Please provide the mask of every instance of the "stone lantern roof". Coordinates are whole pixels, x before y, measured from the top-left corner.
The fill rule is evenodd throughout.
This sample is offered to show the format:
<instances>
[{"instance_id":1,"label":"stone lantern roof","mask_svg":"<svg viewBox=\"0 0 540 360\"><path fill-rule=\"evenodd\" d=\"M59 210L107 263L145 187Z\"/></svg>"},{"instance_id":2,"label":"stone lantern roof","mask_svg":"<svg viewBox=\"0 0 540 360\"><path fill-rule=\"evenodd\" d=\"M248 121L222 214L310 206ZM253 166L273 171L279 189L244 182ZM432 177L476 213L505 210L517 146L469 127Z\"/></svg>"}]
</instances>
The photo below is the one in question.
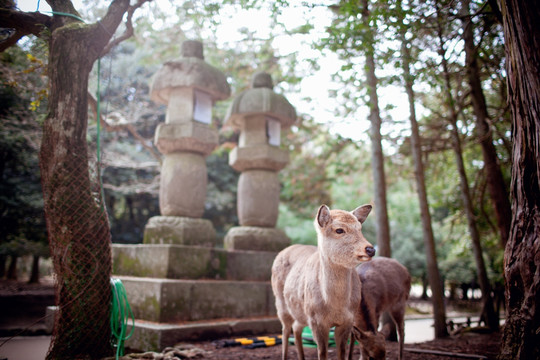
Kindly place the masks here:
<instances>
[{"instance_id":1,"label":"stone lantern roof","mask_svg":"<svg viewBox=\"0 0 540 360\"><path fill-rule=\"evenodd\" d=\"M270 75L264 72L257 72L253 77L250 89L244 91L235 97L227 112L226 119L226 124L240 130L242 126L242 119L255 115L267 115L280 121L282 128L288 128L296 121L296 110L285 97L273 91L273 83Z\"/></svg>"},{"instance_id":2,"label":"stone lantern roof","mask_svg":"<svg viewBox=\"0 0 540 360\"><path fill-rule=\"evenodd\" d=\"M183 42L181 48L181 58L164 63L162 67L154 76L151 87L150 94L152 100L159 103L168 104L171 89L185 87L198 89L210 94L214 102L215 101L227 99L230 95L231 91L225 76L221 71L205 62L203 54L203 46L201 42L189 40Z\"/></svg>"}]
</instances>

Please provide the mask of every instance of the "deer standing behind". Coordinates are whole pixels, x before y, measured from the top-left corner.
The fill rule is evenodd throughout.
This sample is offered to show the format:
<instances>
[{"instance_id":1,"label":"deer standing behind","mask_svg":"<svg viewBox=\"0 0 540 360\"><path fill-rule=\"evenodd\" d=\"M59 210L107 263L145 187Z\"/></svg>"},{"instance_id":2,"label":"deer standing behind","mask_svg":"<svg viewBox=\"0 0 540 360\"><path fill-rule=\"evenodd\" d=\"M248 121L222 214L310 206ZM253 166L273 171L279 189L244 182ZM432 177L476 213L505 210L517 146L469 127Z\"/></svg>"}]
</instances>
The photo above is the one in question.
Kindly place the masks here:
<instances>
[{"instance_id":1,"label":"deer standing behind","mask_svg":"<svg viewBox=\"0 0 540 360\"><path fill-rule=\"evenodd\" d=\"M363 223L372 209L371 205L365 205L357 208L351 212L340 210L331 210L323 204L318 211L314 223L317 233L318 245L293 245L281 251L274 261L272 268L272 287L276 300L277 313L282 325L282 359L287 360L288 340L292 328L299 358L303 360L302 330L306 325L311 328L317 347L319 360L327 359L329 334L330 328L335 326L335 337L339 360L346 359L347 343L350 336L357 310L360 306L361 284L354 268L362 262L368 261L375 255L375 249L364 237L361 231Z\"/></svg>"},{"instance_id":2,"label":"deer standing behind","mask_svg":"<svg viewBox=\"0 0 540 360\"><path fill-rule=\"evenodd\" d=\"M360 344L361 350L361 360L366 360L370 359L379 360L385 359L385 336L378 331L380 317L383 312L388 312L396 326L399 340L399 355L398 359L402 359L404 339L404 317L411 284L411 278L407 269L396 260L384 257L378 257L367 263L363 264L356 269L362 285L361 294L361 300L353 331L354 335ZM355 342L351 342L351 354Z\"/></svg>"}]
</instances>

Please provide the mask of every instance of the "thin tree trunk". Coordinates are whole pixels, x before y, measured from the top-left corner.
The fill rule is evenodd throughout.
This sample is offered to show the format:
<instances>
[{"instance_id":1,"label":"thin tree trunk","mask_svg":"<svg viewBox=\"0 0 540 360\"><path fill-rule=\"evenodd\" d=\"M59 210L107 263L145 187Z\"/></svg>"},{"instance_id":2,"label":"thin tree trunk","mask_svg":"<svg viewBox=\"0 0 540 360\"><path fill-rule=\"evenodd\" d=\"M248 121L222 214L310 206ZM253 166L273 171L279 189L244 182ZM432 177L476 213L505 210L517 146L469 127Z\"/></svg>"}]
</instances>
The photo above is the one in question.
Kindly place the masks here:
<instances>
[{"instance_id":1,"label":"thin tree trunk","mask_svg":"<svg viewBox=\"0 0 540 360\"><path fill-rule=\"evenodd\" d=\"M510 229L511 219L511 209L509 197L506 185L499 165L499 161L493 141L492 132L488 120L487 108L480 77L480 72L477 59L478 57L473 35L473 24L470 17L469 10L470 0L463 0L462 3L461 15L463 24L463 37L465 45L466 63L466 67L469 83L471 90L471 98L476 119L476 132L481 144L484 163L484 168L486 171L488 188L495 213L497 221L502 248L505 247Z\"/></svg>"},{"instance_id":2,"label":"thin tree trunk","mask_svg":"<svg viewBox=\"0 0 540 360\"><path fill-rule=\"evenodd\" d=\"M33 255L32 263L31 272L28 283L39 283L40 274L39 273L39 264L40 256L36 255Z\"/></svg>"},{"instance_id":3,"label":"thin tree trunk","mask_svg":"<svg viewBox=\"0 0 540 360\"><path fill-rule=\"evenodd\" d=\"M409 105L411 129L411 148L413 157L416 182L420 208L423 234L429 283L432 290L432 300L434 315L434 329L436 338L440 338L448 336L444 299L444 289L437 263L435 244L425 182L421 143L415 108L415 94L413 88L413 77L410 71L410 65L411 57L405 34L404 25L399 23L400 28L401 54L405 83L405 87L408 99ZM397 5L401 8L401 1ZM400 8L397 12L401 14Z\"/></svg>"},{"instance_id":4,"label":"thin tree trunk","mask_svg":"<svg viewBox=\"0 0 540 360\"><path fill-rule=\"evenodd\" d=\"M428 294L427 292L429 283L428 276L425 272L422 276L422 290L421 299L424 300L428 300Z\"/></svg>"},{"instance_id":5,"label":"thin tree trunk","mask_svg":"<svg viewBox=\"0 0 540 360\"><path fill-rule=\"evenodd\" d=\"M7 279L12 280L17 280L18 276L17 275L17 268L18 258L20 258L16 255L11 255L10 257L10 261L8 266L7 275L6 274Z\"/></svg>"},{"instance_id":6,"label":"thin tree trunk","mask_svg":"<svg viewBox=\"0 0 540 360\"><path fill-rule=\"evenodd\" d=\"M0 279L4 277L6 274L6 262L7 256L5 255L0 255Z\"/></svg>"},{"instance_id":7,"label":"thin tree trunk","mask_svg":"<svg viewBox=\"0 0 540 360\"><path fill-rule=\"evenodd\" d=\"M439 26L439 51L442 56L443 75L445 82L445 89L449 111L449 121L451 128L452 143L455 155L456 164L460 181L462 204L466 215L475 261L478 279L482 293L483 305L482 315L491 330L497 331L499 327L499 322L498 317L495 313L491 292L491 288L487 274L483 253L472 204L467 176L462 155L462 149L461 140L457 123L458 118L453 97L451 91L450 75L447 62L445 57L444 42L442 36L442 32Z\"/></svg>"},{"instance_id":8,"label":"thin tree trunk","mask_svg":"<svg viewBox=\"0 0 540 360\"><path fill-rule=\"evenodd\" d=\"M382 122L380 114L379 103L377 92L378 80L375 73L374 42L373 30L370 26L370 19L369 0L362 0L362 20L367 32L365 45L366 47L365 55L366 59L366 76L368 85L370 112L369 118L371 123L370 132L372 151L372 167L375 195L374 200L376 220L377 251L378 255L391 258L390 231L387 206L386 183L384 164L384 156L382 145L381 126ZM383 312L382 321L387 340L393 341L397 341L397 334L396 327L389 314Z\"/></svg>"},{"instance_id":9,"label":"thin tree trunk","mask_svg":"<svg viewBox=\"0 0 540 360\"><path fill-rule=\"evenodd\" d=\"M369 91L370 118L371 126L370 130L372 150L372 166L375 196L374 200L377 229L377 251L379 256L391 257L390 236L390 230L388 218L386 188L386 181L384 167L384 156L382 148L381 125L382 121L380 115L379 104L377 92L378 81L375 72L375 64L372 31L369 24L370 15L369 6L369 0L362 0L362 18L365 28L369 30L368 39L365 44L366 48L365 54L366 58L366 75Z\"/></svg>"},{"instance_id":10,"label":"thin tree trunk","mask_svg":"<svg viewBox=\"0 0 540 360\"><path fill-rule=\"evenodd\" d=\"M511 230L505 252L506 308L507 312L499 360L540 359L540 314L539 308L540 300L540 70L540 36L540 8L535 1L500 0L504 27L509 101L513 118L512 184L511 188L513 217Z\"/></svg>"}]
</instances>

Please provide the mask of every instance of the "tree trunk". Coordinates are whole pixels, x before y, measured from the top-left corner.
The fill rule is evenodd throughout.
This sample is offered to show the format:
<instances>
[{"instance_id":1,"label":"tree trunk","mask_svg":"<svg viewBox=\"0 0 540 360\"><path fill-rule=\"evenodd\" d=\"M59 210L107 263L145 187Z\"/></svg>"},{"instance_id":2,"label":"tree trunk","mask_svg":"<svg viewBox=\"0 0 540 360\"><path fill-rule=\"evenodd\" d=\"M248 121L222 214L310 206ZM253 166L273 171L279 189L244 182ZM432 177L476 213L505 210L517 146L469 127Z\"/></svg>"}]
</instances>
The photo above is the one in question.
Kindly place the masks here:
<instances>
[{"instance_id":1,"label":"tree trunk","mask_svg":"<svg viewBox=\"0 0 540 360\"><path fill-rule=\"evenodd\" d=\"M448 68L448 63L444 56L445 52L441 26L438 27L439 44L439 51L442 59L443 75L445 83L445 89L449 111L449 122L451 126L452 146L454 150L456 165L458 172L461 191L461 198L469 229L476 267L476 271L482 292L483 305L482 316L491 330L495 331L499 329L499 319L495 311L491 294L491 287L488 278L482 250L482 245L480 242L480 235L477 227L470 194L469 183L463 160L463 152L457 123L458 117L454 100L452 95L450 77L450 72ZM437 7L438 17L440 20L440 15Z\"/></svg>"},{"instance_id":2,"label":"tree trunk","mask_svg":"<svg viewBox=\"0 0 540 360\"><path fill-rule=\"evenodd\" d=\"M368 85L370 112L369 116L371 124L370 133L372 152L372 167L375 195L374 200L376 220L377 235L377 251L378 255L391 258L390 233L387 205L386 184L384 165L384 157L382 146L381 126L382 122L380 114L379 104L377 92L378 82L375 72L374 46L373 31L370 26L370 21L369 0L362 0L362 19L367 33L366 49L365 53L366 61L366 76ZM383 313L382 321L387 340L392 341L397 341L397 333L395 325L388 313Z\"/></svg>"},{"instance_id":3,"label":"tree trunk","mask_svg":"<svg viewBox=\"0 0 540 360\"><path fill-rule=\"evenodd\" d=\"M109 317L110 311L110 280L111 268L109 227L105 212L100 204L99 193L93 192L89 167L86 141L88 105L87 101L88 75L98 54L93 46L90 34L85 25L72 24L55 30L52 34L50 43L49 72L50 87L49 114L44 125L43 138L40 156L46 214L50 245L57 281L57 302L60 306L55 325L54 340L48 355L48 359L77 358L89 355L93 358L103 357L111 354Z\"/></svg>"},{"instance_id":4,"label":"tree trunk","mask_svg":"<svg viewBox=\"0 0 540 360\"><path fill-rule=\"evenodd\" d=\"M16 255L11 255L10 257L10 261L8 266L7 275L6 274L7 279L12 280L17 280L18 276L17 275L17 268L18 258L20 258Z\"/></svg>"},{"instance_id":5,"label":"tree trunk","mask_svg":"<svg viewBox=\"0 0 540 360\"><path fill-rule=\"evenodd\" d=\"M362 0L362 18L365 28L369 30L366 36L367 40L365 44L366 68L366 75L369 91L370 120L371 124L370 130L372 150L372 166L375 196L374 201L376 218L378 255L387 257L391 257L390 236L390 231L388 218L386 188L386 183L384 167L384 156L382 148L381 125L382 121L380 115L379 105L377 91L378 81L375 72L375 64L373 42L373 31L370 27L370 23L369 0Z\"/></svg>"},{"instance_id":6,"label":"tree trunk","mask_svg":"<svg viewBox=\"0 0 540 360\"><path fill-rule=\"evenodd\" d=\"M428 300L428 294L427 292L429 283L427 274L425 272L422 276L422 290L421 299L424 300Z\"/></svg>"},{"instance_id":7,"label":"tree trunk","mask_svg":"<svg viewBox=\"0 0 540 360\"><path fill-rule=\"evenodd\" d=\"M56 294L59 310L56 318L52 344L47 359L100 358L112 354L110 323L111 289L110 285L111 265L110 231L106 212L102 204L96 174L91 174L87 150L88 90L89 73L117 27L129 5L129 0L116 0L110 5L107 15L97 24L88 25L60 15L57 21L65 22L53 30L49 39L49 80L50 84L49 111L44 124L43 137L40 154L40 160L47 225L52 259L57 277ZM76 13L69 1L54 2L53 11Z\"/></svg>"},{"instance_id":8,"label":"tree trunk","mask_svg":"<svg viewBox=\"0 0 540 360\"><path fill-rule=\"evenodd\" d=\"M499 331L499 323L498 314L495 313L490 283L488 278L479 234L476 222L471 199L468 181L463 160L461 142L456 121L453 121L451 130L453 141L457 167L460 180L460 184L463 206L467 219L475 261L478 279L482 293L483 307L481 316L492 331Z\"/></svg>"},{"instance_id":9,"label":"tree trunk","mask_svg":"<svg viewBox=\"0 0 540 360\"><path fill-rule=\"evenodd\" d=\"M415 102L415 94L413 88L413 77L410 71L411 56L405 34L404 25L400 23L401 28L399 36L401 43L401 56L402 60L403 74L405 81L405 88L408 98L410 115L409 116L411 127L411 147L413 159L416 184L419 201L425 250L426 250L426 260L429 282L432 292L432 302L434 314L434 329L436 338L440 338L448 336L444 299L444 289L437 263L437 260L435 244L425 182L421 142L418 125L416 117ZM399 21L404 21L400 17Z\"/></svg>"},{"instance_id":10,"label":"tree trunk","mask_svg":"<svg viewBox=\"0 0 540 360\"><path fill-rule=\"evenodd\" d=\"M463 160L461 140L457 123L458 117L455 104L451 90L450 74L447 61L444 55L445 51L441 28L439 27L438 31L439 37L439 52L442 56L443 75L445 83L445 89L449 111L449 121L451 128L452 143L455 155L456 164L459 176L463 208L466 215L475 261L478 279L482 293L483 305L482 316L491 330L496 332L499 328L499 323L498 316L495 312L491 292L491 288L487 274L483 253L472 204L468 180Z\"/></svg>"},{"instance_id":11,"label":"tree trunk","mask_svg":"<svg viewBox=\"0 0 540 360\"><path fill-rule=\"evenodd\" d=\"M473 24L470 17L469 10L470 0L462 0L461 16L463 24L463 37L465 45L466 63L466 67L468 79L471 90L471 98L476 119L476 132L481 144L484 163L484 168L486 171L488 188L493 206L495 211L502 247L505 247L510 229L511 219L511 208L507 188L499 165L499 161L493 141L492 132L488 122L488 116L486 103L481 83L479 66L477 61L478 55L474 42L473 31Z\"/></svg>"},{"instance_id":12,"label":"tree trunk","mask_svg":"<svg viewBox=\"0 0 540 360\"><path fill-rule=\"evenodd\" d=\"M0 255L0 279L4 277L6 274L6 262L7 256L5 255Z\"/></svg>"},{"instance_id":13,"label":"tree trunk","mask_svg":"<svg viewBox=\"0 0 540 360\"><path fill-rule=\"evenodd\" d=\"M538 305L540 301L540 73L540 39L538 35L540 31L540 8L535 1L500 0L504 26L509 102L513 117L513 156L511 193L512 197L512 226L505 252L506 307L507 313L499 359L540 359L540 313Z\"/></svg>"},{"instance_id":14,"label":"tree trunk","mask_svg":"<svg viewBox=\"0 0 540 360\"><path fill-rule=\"evenodd\" d=\"M56 277L56 300L59 308L55 321L51 346L47 359L101 358L112 353L112 347L110 341L111 257L109 225L99 186L99 171L90 170L86 143L88 112L88 78L94 62L116 44L130 37L133 33L132 20L133 12L148 0L139 0L130 7L130 0L112 0L104 17L95 24L84 24L70 0L48 0L53 16L22 12L12 7L0 9L0 20L16 32L6 41L0 42L0 52L12 45L23 36L31 34L47 39L49 46L49 59L48 68L49 84L48 113L44 123L43 136L40 153L40 164L49 243ZM122 35L109 42L126 13L126 30Z\"/></svg>"},{"instance_id":15,"label":"tree trunk","mask_svg":"<svg viewBox=\"0 0 540 360\"><path fill-rule=\"evenodd\" d=\"M30 276L28 283L32 284L33 283L39 283L40 274L39 273L39 264L40 256L37 255L33 255L31 271Z\"/></svg>"}]
</instances>

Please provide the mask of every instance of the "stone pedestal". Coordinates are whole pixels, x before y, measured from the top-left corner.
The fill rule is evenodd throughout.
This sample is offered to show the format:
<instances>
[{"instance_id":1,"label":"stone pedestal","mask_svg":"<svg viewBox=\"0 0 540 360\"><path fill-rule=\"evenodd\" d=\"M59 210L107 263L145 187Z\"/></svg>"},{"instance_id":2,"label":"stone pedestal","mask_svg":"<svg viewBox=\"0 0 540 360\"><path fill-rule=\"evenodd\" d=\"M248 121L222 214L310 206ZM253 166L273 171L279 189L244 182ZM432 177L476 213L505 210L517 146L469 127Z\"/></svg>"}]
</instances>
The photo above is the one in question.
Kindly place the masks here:
<instances>
[{"instance_id":1,"label":"stone pedestal","mask_svg":"<svg viewBox=\"0 0 540 360\"><path fill-rule=\"evenodd\" d=\"M206 219L200 219L172 216L157 216L150 218L145 228L144 236L143 240L144 244L169 244L199 246L212 247L216 246L216 232L211 222Z\"/></svg>"}]
</instances>

